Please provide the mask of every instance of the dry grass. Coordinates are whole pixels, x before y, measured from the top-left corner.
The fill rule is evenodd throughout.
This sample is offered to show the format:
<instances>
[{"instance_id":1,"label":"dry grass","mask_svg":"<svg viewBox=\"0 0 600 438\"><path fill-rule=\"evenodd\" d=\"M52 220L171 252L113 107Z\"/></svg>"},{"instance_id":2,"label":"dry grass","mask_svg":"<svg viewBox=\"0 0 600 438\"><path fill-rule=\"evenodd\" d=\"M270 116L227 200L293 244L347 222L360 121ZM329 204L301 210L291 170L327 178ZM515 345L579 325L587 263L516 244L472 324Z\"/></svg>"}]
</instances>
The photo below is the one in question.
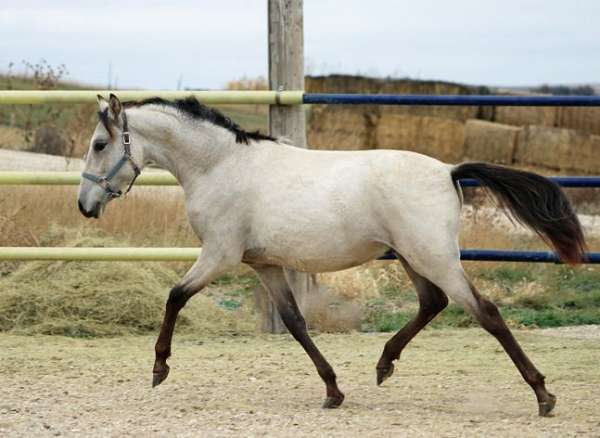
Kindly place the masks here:
<instances>
[{"instance_id":1,"label":"dry grass","mask_svg":"<svg viewBox=\"0 0 600 438\"><path fill-rule=\"evenodd\" d=\"M94 262L36 262L13 264L8 274L0 277L0 330L28 334L59 334L77 337L108 336L154 332L159 328L168 290L178 282L184 267L176 264ZM224 303L222 286L217 283L207 288L204 295L192 300L179 319L178 324L182 330L195 330L212 333L235 332L254 332L256 325L253 306L242 298L233 309L219 304ZM129 242L118 241L105 233L93 230L69 230L53 228L43 239L57 245L84 247L93 246L118 246ZM237 285L225 292L241 289Z\"/></svg>"},{"instance_id":2,"label":"dry grass","mask_svg":"<svg viewBox=\"0 0 600 438\"><path fill-rule=\"evenodd\" d=\"M42 237L53 224L69 228L89 228L103 231L119 238L124 238L137 245L156 246L197 246L198 242L187 221L182 192L175 188L151 188L137 187L124 199L112 201L103 217L98 220L85 219L78 210L76 202L77 189L73 187L1 187L0 192L0 246L36 246L42 244L52 244L44 241ZM115 244L124 246L118 239Z\"/></svg>"},{"instance_id":3,"label":"dry grass","mask_svg":"<svg viewBox=\"0 0 600 438\"><path fill-rule=\"evenodd\" d=\"M356 301L335 293L323 285L319 285L319 292L308 295L305 299L306 306L304 310L304 315L309 329L321 332L334 333L339 333L360 330L361 326L362 308L360 302Z\"/></svg>"},{"instance_id":4,"label":"dry grass","mask_svg":"<svg viewBox=\"0 0 600 438\"><path fill-rule=\"evenodd\" d=\"M25 149L27 141L26 140L26 134L23 129L16 127L6 126L0 125L0 148L15 149Z\"/></svg>"},{"instance_id":5,"label":"dry grass","mask_svg":"<svg viewBox=\"0 0 600 438\"><path fill-rule=\"evenodd\" d=\"M269 88L268 82L266 78L262 76L253 78L243 77L241 79L229 81L226 85L226 90L252 90L257 91L264 90L268 90Z\"/></svg>"}]
</instances>

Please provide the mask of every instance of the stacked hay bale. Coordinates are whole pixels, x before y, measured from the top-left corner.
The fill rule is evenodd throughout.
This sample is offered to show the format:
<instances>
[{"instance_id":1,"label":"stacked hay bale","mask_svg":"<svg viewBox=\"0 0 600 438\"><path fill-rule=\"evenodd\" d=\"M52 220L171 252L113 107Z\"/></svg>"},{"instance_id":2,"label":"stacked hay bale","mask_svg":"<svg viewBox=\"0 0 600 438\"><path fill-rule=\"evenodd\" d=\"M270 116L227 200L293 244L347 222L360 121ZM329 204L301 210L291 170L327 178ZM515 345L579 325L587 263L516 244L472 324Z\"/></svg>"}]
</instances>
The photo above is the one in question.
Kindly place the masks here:
<instances>
[{"instance_id":1,"label":"stacked hay bale","mask_svg":"<svg viewBox=\"0 0 600 438\"><path fill-rule=\"evenodd\" d=\"M538 166L563 171L594 173L600 171L600 159L598 155L600 148L600 136L576 130L538 126L527 126L520 131L518 143L515 153L515 162L526 165Z\"/></svg>"},{"instance_id":2,"label":"stacked hay bale","mask_svg":"<svg viewBox=\"0 0 600 438\"><path fill-rule=\"evenodd\" d=\"M519 126L539 125L552 127L556 125L558 118L559 107L521 107L501 106L495 108L493 121L501 124Z\"/></svg>"},{"instance_id":3,"label":"stacked hay bale","mask_svg":"<svg viewBox=\"0 0 600 438\"><path fill-rule=\"evenodd\" d=\"M463 121L447 118L424 116L417 116L405 114L392 114L381 115L376 130L376 148L385 149L399 149L410 150L432 156L444 161L452 162L460 160L464 155L465 133L465 125Z\"/></svg>"},{"instance_id":4,"label":"stacked hay bale","mask_svg":"<svg viewBox=\"0 0 600 438\"><path fill-rule=\"evenodd\" d=\"M464 147L465 157L460 157L475 160L479 160L493 162L503 164L513 164L520 128L508 125L479 120L468 120L466 123L465 143Z\"/></svg>"},{"instance_id":5,"label":"stacked hay bale","mask_svg":"<svg viewBox=\"0 0 600 438\"><path fill-rule=\"evenodd\" d=\"M362 111L357 111L355 108L339 106L336 108L328 105L326 106L316 106L311 109L310 125L310 129L308 133L308 143L312 149L318 149L355 150L366 149L372 149L374 145L373 136L376 117Z\"/></svg>"},{"instance_id":6,"label":"stacked hay bale","mask_svg":"<svg viewBox=\"0 0 600 438\"><path fill-rule=\"evenodd\" d=\"M558 113L556 126L558 127L588 132L593 134L600 135L600 108L592 107L577 108L575 107L562 107Z\"/></svg>"},{"instance_id":7,"label":"stacked hay bale","mask_svg":"<svg viewBox=\"0 0 600 438\"><path fill-rule=\"evenodd\" d=\"M600 141L600 108L515 107L409 106L347 106L326 105L312 107L308 136L310 147L321 149L406 149L426 154L447 162L456 162L466 160L480 160L510 165L533 167L552 172L556 170L575 173L600 173ZM367 78L358 76L333 75L325 77L307 77L306 82L308 92L335 93L406 94L486 94L488 89L443 82Z\"/></svg>"},{"instance_id":8,"label":"stacked hay bale","mask_svg":"<svg viewBox=\"0 0 600 438\"><path fill-rule=\"evenodd\" d=\"M431 155L446 161L459 160L464 154L465 121L480 115L484 111L476 107L406 106L381 106L371 105L349 106L323 105L311 107L308 142L311 147L317 149L371 149L375 148L398 149L407 149ZM338 93L346 92L376 94L473 94L476 90L457 84L442 82L367 78L358 76L333 75L324 77L306 77L306 87L309 92Z\"/></svg>"}]
</instances>

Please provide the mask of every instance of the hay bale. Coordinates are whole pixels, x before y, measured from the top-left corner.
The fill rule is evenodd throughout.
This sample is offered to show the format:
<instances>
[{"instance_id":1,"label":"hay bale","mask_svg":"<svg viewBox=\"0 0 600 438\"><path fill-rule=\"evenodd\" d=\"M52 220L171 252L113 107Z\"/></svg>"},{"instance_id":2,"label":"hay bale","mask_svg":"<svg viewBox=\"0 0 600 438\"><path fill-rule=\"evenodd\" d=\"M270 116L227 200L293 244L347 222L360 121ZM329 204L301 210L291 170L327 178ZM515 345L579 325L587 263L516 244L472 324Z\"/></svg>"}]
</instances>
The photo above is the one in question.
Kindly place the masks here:
<instances>
[{"instance_id":1,"label":"hay bale","mask_svg":"<svg viewBox=\"0 0 600 438\"><path fill-rule=\"evenodd\" d=\"M522 164L540 166L560 170L572 170L589 173L595 173L600 171L600 136L590 134L579 131L557 128L553 128L538 126L529 126L519 133L515 155L515 162Z\"/></svg>"},{"instance_id":2,"label":"hay bale","mask_svg":"<svg viewBox=\"0 0 600 438\"><path fill-rule=\"evenodd\" d=\"M536 125L552 127L556 125L558 118L558 108L554 107L521 107L499 106L495 109L494 121L498 123L509 125L521 126Z\"/></svg>"},{"instance_id":3,"label":"hay bale","mask_svg":"<svg viewBox=\"0 0 600 438\"><path fill-rule=\"evenodd\" d=\"M379 120L376 131L376 148L381 149L397 149L410 150L421 153L449 162L456 162L463 158L464 154L465 132L465 124L457 120L431 117L424 117L401 114L384 114Z\"/></svg>"},{"instance_id":4,"label":"hay bale","mask_svg":"<svg viewBox=\"0 0 600 438\"><path fill-rule=\"evenodd\" d=\"M446 118L461 121L463 122L469 119L479 118L479 110L477 107L463 106L416 106L412 105L408 106L387 106L381 109L381 115L390 114L403 114L416 116L429 117Z\"/></svg>"},{"instance_id":5,"label":"hay bale","mask_svg":"<svg viewBox=\"0 0 600 438\"><path fill-rule=\"evenodd\" d=\"M162 321L168 291L182 278L171 266L156 263L74 262L58 261L54 262L30 262L17 264L11 273L0 278L0 331L8 331L21 334L41 334L80 337L111 336L130 334L156 333ZM178 329L211 332L254 331L255 321L246 315L250 313L245 307L234 311L219 307L207 296L199 296L190 301L178 319ZM97 232L92 236L81 236L82 229L66 233L67 239L52 244L68 246L118 246L124 243Z\"/></svg>"},{"instance_id":6,"label":"hay bale","mask_svg":"<svg viewBox=\"0 0 600 438\"><path fill-rule=\"evenodd\" d=\"M477 120L468 120L466 124L465 145L465 155L470 159L488 161L497 163L508 164L512 163L516 147L518 134L521 128L489 122Z\"/></svg>"},{"instance_id":7,"label":"hay bale","mask_svg":"<svg viewBox=\"0 0 600 438\"><path fill-rule=\"evenodd\" d=\"M571 107L563 107L558 110L559 116L557 126L562 128L586 131L593 134L600 134L600 108L594 107L579 108Z\"/></svg>"},{"instance_id":8,"label":"hay bale","mask_svg":"<svg viewBox=\"0 0 600 438\"><path fill-rule=\"evenodd\" d=\"M474 94L480 90L459 84L439 81L425 81L405 79L395 79L387 78L383 79L348 75L330 75L328 76L308 76L305 80L305 88L311 93L355 93L378 94L415 94L438 95ZM374 111L384 113L393 113L450 118L464 121L471 118L481 118L483 110L477 107L449 106L390 106L386 107L379 107Z\"/></svg>"},{"instance_id":9,"label":"hay bale","mask_svg":"<svg viewBox=\"0 0 600 438\"><path fill-rule=\"evenodd\" d=\"M310 93L378 93L381 86L381 79L372 78L368 77L351 75L328 75L326 76L307 76L305 79L305 89Z\"/></svg>"},{"instance_id":10,"label":"hay bale","mask_svg":"<svg viewBox=\"0 0 600 438\"><path fill-rule=\"evenodd\" d=\"M323 106L312 108L310 117L308 135L308 144L311 149L348 150L359 150L371 148L375 117L366 112L364 108L358 107Z\"/></svg>"},{"instance_id":11,"label":"hay bale","mask_svg":"<svg viewBox=\"0 0 600 438\"><path fill-rule=\"evenodd\" d=\"M383 83L379 93L386 94L432 95L458 95L473 94L474 90L463 85L436 81L390 80ZM425 116L454 119L464 121L473 118L478 118L479 108L470 106L397 106L390 106L382 107L381 114L393 113L400 114L408 114L418 116Z\"/></svg>"}]
</instances>

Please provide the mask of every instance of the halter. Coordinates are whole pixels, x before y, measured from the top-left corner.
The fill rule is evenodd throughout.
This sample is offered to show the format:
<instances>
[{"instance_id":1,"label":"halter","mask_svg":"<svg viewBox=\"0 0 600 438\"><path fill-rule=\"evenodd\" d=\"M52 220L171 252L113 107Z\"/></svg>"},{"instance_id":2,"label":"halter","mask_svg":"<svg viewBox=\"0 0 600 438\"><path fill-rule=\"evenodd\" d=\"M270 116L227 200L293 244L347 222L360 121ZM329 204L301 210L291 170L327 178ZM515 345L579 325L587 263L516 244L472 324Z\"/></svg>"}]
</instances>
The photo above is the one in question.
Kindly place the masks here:
<instances>
[{"instance_id":1,"label":"halter","mask_svg":"<svg viewBox=\"0 0 600 438\"><path fill-rule=\"evenodd\" d=\"M139 168L132 158L130 147L131 142L127 119L124 109L122 112L123 128L121 136L124 150L123 156L121 158L108 172L105 176L99 176L84 172L82 173L82 177L100 185L105 191L109 198L114 199L127 194L131 189L135 181L141 172ZM110 186L110 182L116 175L124 165L129 162L130 163L135 173L135 174L124 194L121 190L116 191Z\"/></svg>"}]
</instances>

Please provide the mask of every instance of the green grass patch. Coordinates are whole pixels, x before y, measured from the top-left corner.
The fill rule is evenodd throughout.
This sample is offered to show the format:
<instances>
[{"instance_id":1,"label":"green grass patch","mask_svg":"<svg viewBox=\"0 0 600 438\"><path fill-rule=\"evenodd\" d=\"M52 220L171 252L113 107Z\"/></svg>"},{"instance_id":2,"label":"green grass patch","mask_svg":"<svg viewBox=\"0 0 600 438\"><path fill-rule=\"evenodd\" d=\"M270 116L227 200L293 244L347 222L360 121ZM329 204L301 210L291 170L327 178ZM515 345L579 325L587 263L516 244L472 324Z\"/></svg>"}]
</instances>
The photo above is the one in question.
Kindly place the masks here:
<instances>
[{"instance_id":1,"label":"green grass patch","mask_svg":"<svg viewBox=\"0 0 600 438\"><path fill-rule=\"evenodd\" d=\"M555 307L557 308L547 308L539 310L528 308L502 308L501 312L506 320L513 322L515 324L530 327L537 327L541 328L548 327L555 327L577 325L600 324L600 313L597 308L589 309L570 309Z\"/></svg>"},{"instance_id":2,"label":"green grass patch","mask_svg":"<svg viewBox=\"0 0 600 438\"><path fill-rule=\"evenodd\" d=\"M242 306L242 304L240 301L229 299L223 299L219 301L219 306L227 310L236 310Z\"/></svg>"},{"instance_id":3,"label":"green grass patch","mask_svg":"<svg viewBox=\"0 0 600 438\"><path fill-rule=\"evenodd\" d=\"M552 277L552 281L556 292L561 292L568 291L586 293L594 293L600 291L600 271L595 268L574 268L563 266L561 266ZM600 305L598 301L596 305Z\"/></svg>"},{"instance_id":4,"label":"green grass patch","mask_svg":"<svg viewBox=\"0 0 600 438\"><path fill-rule=\"evenodd\" d=\"M510 265L508 266L501 266L494 269L488 269L482 270L477 273L477 277L485 280L497 282L506 287L509 287L523 281L534 281L534 276L530 268L522 266L515 267Z\"/></svg>"},{"instance_id":5,"label":"green grass patch","mask_svg":"<svg viewBox=\"0 0 600 438\"><path fill-rule=\"evenodd\" d=\"M388 312L383 311L379 312L373 312L362 322L362 331L373 332L390 332L399 330L401 328L413 318L413 315L403 311L395 312Z\"/></svg>"}]
</instances>

